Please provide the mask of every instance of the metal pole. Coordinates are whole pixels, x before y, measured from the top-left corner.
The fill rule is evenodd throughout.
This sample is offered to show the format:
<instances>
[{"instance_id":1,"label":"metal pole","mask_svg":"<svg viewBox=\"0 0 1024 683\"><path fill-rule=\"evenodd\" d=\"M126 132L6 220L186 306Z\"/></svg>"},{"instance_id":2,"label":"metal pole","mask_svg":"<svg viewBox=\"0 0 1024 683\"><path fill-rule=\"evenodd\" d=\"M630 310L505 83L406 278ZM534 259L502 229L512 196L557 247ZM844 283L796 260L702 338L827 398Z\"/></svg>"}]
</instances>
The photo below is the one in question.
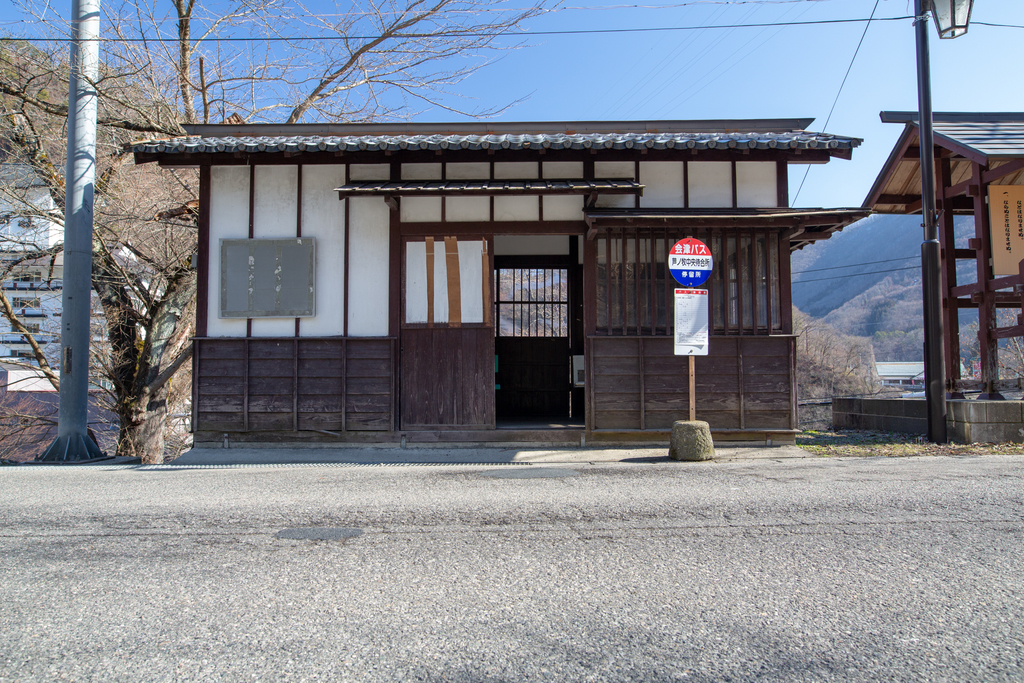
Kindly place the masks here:
<instances>
[{"instance_id":1,"label":"metal pole","mask_svg":"<svg viewBox=\"0 0 1024 683\"><path fill-rule=\"evenodd\" d=\"M924 240L921 245L924 324L925 389L927 409L928 439L935 443L946 443L946 405L943 352L943 328L941 302L940 244L938 240L935 200L934 138L933 132L928 35L927 0L915 0L915 13L919 106L919 134Z\"/></svg>"},{"instance_id":2,"label":"metal pole","mask_svg":"<svg viewBox=\"0 0 1024 683\"><path fill-rule=\"evenodd\" d=\"M62 301L60 379L58 437L38 460L54 462L81 461L106 457L88 435L88 405L92 234L96 147L97 93L94 86L98 69L99 0L72 0L72 39L70 57L68 129Z\"/></svg>"}]
</instances>

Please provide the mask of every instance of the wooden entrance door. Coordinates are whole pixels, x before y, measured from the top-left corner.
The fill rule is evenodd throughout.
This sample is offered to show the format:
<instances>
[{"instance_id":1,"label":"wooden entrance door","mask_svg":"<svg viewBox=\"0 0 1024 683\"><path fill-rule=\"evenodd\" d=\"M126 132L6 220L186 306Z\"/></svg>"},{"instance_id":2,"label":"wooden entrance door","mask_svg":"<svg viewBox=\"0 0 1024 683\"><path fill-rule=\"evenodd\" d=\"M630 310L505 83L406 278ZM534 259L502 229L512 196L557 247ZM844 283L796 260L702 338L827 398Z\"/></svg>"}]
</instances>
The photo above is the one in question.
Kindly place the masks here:
<instances>
[{"instance_id":1,"label":"wooden entrance door","mask_svg":"<svg viewBox=\"0 0 1024 683\"><path fill-rule=\"evenodd\" d=\"M493 248L488 237L451 237L406 238L403 243L403 321L400 340L401 428L407 430L492 429L495 425L494 394L494 330L491 318L493 303L490 291Z\"/></svg>"},{"instance_id":2,"label":"wooden entrance door","mask_svg":"<svg viewBox=\"0 0 1024 683\"><path fill-rule=\"evenodd\" d=\"M570 417L570 264L567 259L547 257L547 265L540 265L526 257L498 257L496 285L497 325L497 372L496 409L498 418L542 418L563 421Z\"/></svg>"}]
</instances>

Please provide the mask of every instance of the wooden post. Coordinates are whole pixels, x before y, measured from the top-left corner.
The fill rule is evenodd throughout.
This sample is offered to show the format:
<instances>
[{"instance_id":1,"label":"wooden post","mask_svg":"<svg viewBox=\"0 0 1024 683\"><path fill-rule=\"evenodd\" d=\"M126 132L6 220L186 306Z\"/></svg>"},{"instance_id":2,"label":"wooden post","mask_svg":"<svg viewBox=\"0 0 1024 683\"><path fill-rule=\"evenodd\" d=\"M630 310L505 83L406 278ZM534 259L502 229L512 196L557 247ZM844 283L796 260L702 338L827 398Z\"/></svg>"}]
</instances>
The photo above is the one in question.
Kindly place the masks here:
<instances>
[{"instance_id":1,"label":"wooden post","mask_svg":"<svg viewBox=\"0 0 1024 683\"><path fill-rule=\"evenodd\" d=\"M688 392L689 404L689 420L693 422L696 418L695 385L695 357L692 355L688 356L689 380L689 388Z\"/></svg>"}]
</instances>

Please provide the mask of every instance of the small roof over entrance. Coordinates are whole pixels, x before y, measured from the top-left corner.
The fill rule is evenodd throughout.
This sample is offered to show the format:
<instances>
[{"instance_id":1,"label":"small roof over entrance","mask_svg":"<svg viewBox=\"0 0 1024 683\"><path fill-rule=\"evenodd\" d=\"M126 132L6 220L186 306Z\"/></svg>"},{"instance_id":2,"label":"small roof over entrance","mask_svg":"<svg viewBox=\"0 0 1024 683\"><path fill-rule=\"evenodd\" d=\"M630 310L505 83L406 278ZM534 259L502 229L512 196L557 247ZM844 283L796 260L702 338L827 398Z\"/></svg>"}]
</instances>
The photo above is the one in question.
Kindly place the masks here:
<instances>
[{"instance_id":1,"label":"small roof over entrance","mask_svg":"<svg viewBox=\"0 0 1024 683\"><path fill-rule=\"evenodd\" d=\"M829 239L833 233L869 215L871 210L860 208L847 208L829 209L815 208L801 209L795 208L759 209L606 209L588 208L585 212L585 219L589 228L587 236L593 239L598 230L606 228L619 229L661 227L726 228L732 227L755 228L783 227L791 230L789 237L791 250L796 250L814 242Z\"/></svg>"},{"instance_id":2,"label":"small roof over entrance","mask_svg":"<svg viewBox=\"0 0 1024 683\"><path fill-rule=\"evenodd\" d=\"M380 195L401 196L458 196L527 194L534 195L638 194L642 195L644 186L631 180L621 179L571 179L567 180L457 180L435 181L374 181L350 183L335 189L342 200L347 197Z\"/></svg>"}]
</instances>

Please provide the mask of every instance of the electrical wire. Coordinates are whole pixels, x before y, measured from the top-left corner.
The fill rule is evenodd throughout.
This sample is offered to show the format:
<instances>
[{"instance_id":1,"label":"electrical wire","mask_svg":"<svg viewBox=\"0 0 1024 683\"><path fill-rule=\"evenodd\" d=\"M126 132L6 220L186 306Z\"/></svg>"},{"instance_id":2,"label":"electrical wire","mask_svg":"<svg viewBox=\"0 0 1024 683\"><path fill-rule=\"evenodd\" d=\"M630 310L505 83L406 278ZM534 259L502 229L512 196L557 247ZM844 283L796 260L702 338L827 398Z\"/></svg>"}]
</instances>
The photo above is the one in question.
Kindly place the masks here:
<instances>
[{"instance_id":1,"label":"electrical wire","mask_svg":"<svg viewBox=\"0 0 1024 683\"><path fill-rule=\"evenodd\" d=\"M906 257L859 263L841 266L836 266L792 272L791 274L794 275L812 272L817 272L847 268L857 267L867 265L872 265L920 258L920 255L915 255Z\"/></svg>"},{"instance_id":2,"label":"electrical wire","mask_svg":"<svg viewBox=\"0 0 1024 683\"><path fill-rule=\"evenodd\" d=\"M802 280L792 283L793 285L830 280L854 277L858 277L863 275L882 274L908 270L918 270L920 266L911 266L909 267L878 271L872 271L863 273L859 273L807 280Z\"/></svg>"},{"instance_id":3,"label":"electrical wire","mask_svg":"<svg viewBox=\"0 0 1024 683\"><path fill-rule=\"evenodd\" d=\"M447 32L444 36L467 38L522 37L593 35L669 32L683 32L708 30L833 25L862 23L870 21L901 21L914 18L912 14L871 19L837 19L783 22L766 22L742 24L719 24L708 26L683 26L589 29L522 31L487 31ZM381 35L317 35L313 36L243 37L219 37L192 41L218 43L333 41L376 40ZM137 38L96 38L96 42L105 43L164 42L177 43L181 39L177 37L152 37L144 36ZM391 35L395 39L443 38L438 33L409 33L402 32ZM29 42L73 42L71 37L25 38L15 39Z\"/></svg>"},{"instance_id":4,"label":"electrical wire","mask_svg":"<svg viewBox=\"0 0 1024 683\"><path fill-rule=\"evenodd\" d=\"M758 49L780 34L781 28L751 47L746 53L740 54L738 50L730 62L723 62L714 70L704 72L702 76L692 87L682 91L676 98L668 103L665 108L669 110L675 110L691 100L706 89L734 67L752 54ZM741 48L751 44L758 38L766 33L766 28L744 44Z\"/></svg>"},{"instance_id":5,"label":"electrical wire","mask_svg":"<svg viewBox=\"0 0 1024 683\"><path fill-rule=\"evenodd\" d=\"M856 59L862 46L868 30L880 3L880 0L876 0L874 7L862 34L854 53L850 63L838 90L837 94L821 132L825 132L836 107L848 78L851 72ZM809 165L805 168L805 172L797 191L794 196L791 204L796 206L797 200L809 174L811 166Z\"/></svg>"},{"instance_id":6,"label":"electrical wire","mask_svg":"<svg viewBox=\"0 0 1024 683\"><path fill-rule=\"evenodd\" d=\"M630 88L621 93L617 99L609 106L605 108L604 112L606 116L617 109L623 102L628 102L640 89L654 78L655 74L659 74L667 62L672 59L681 51L689 47L685 43L681 43L654 67L661 70L649 69L645 77L636 81ZM716 20L724 13L726 8L724 6L719 8L706 19L701 25L703 27ZM636 74L638 68L646 57L646 54L639 57L629 70L624 73L628 74ZM670 36L663 36L646 52L649 54L659 47L663 41L667 40ZM701 31L691 38L691 41L697 41L703 38L705 32ZM607 90L614 91L621 79Z\"/></svg>"}]
</instances>

